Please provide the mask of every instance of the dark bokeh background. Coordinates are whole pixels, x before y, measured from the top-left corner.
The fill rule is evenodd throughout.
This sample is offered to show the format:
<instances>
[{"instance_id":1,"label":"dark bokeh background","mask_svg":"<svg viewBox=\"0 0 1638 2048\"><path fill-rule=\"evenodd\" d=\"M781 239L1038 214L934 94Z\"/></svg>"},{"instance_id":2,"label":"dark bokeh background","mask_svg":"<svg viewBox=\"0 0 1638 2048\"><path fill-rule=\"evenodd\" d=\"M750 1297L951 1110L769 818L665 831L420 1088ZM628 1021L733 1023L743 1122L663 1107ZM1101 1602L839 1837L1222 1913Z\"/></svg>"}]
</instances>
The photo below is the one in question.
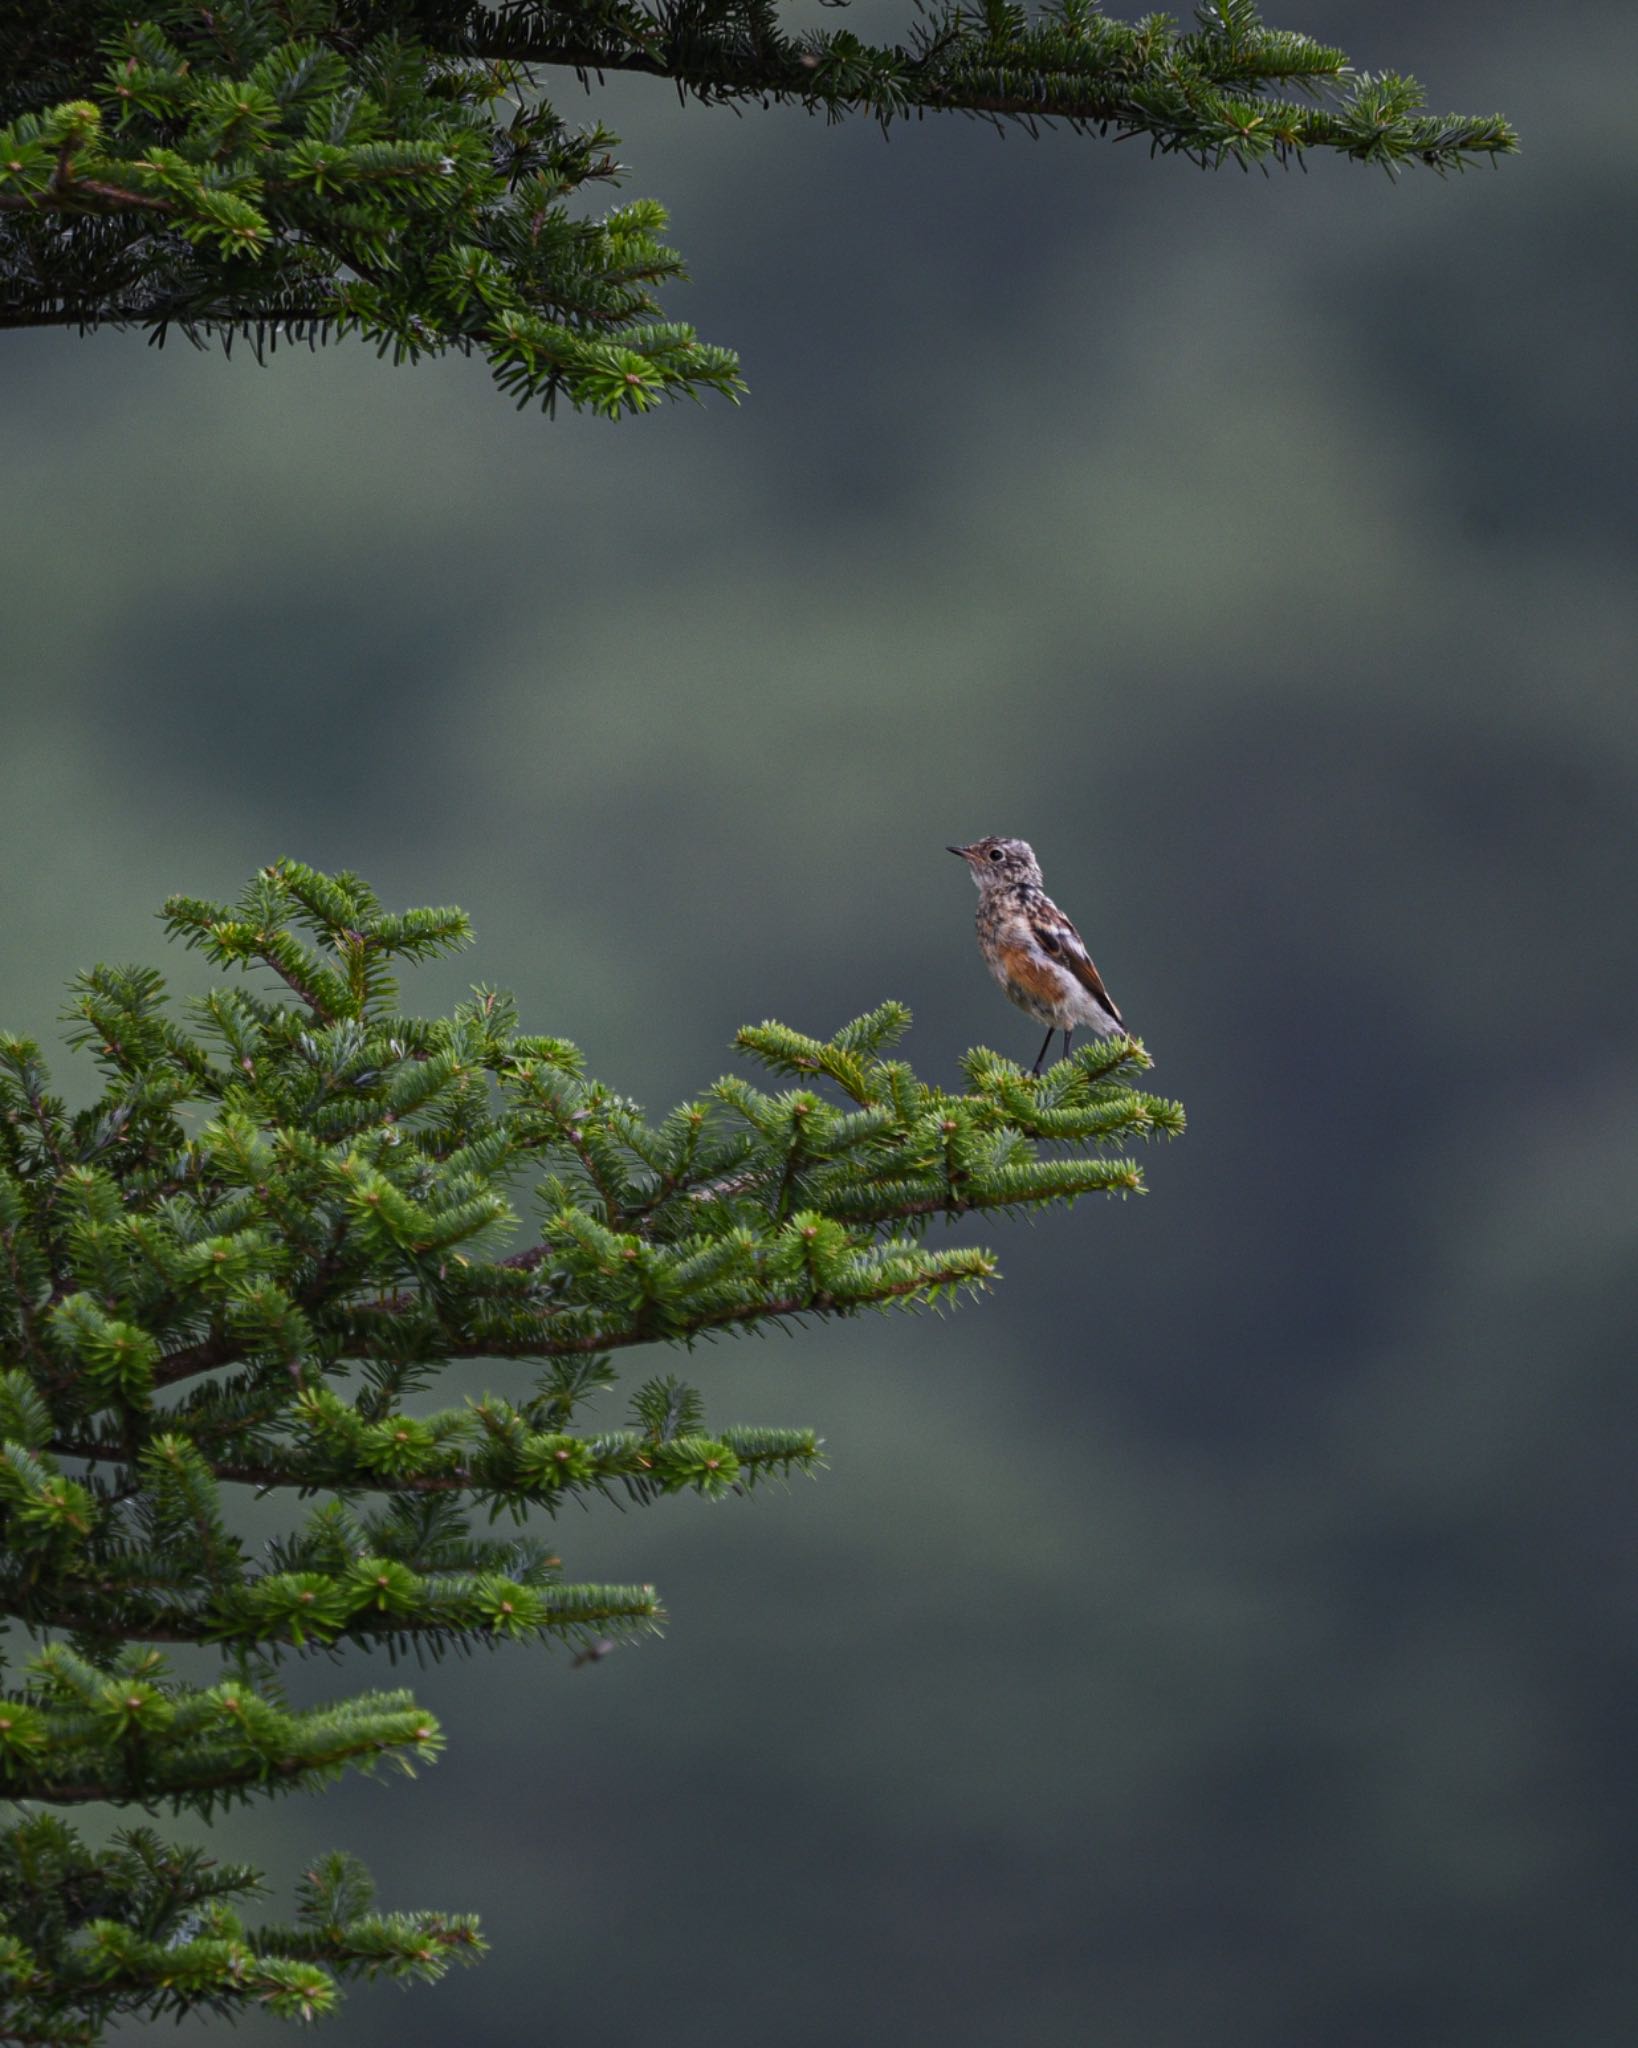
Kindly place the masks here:
<instances>
[{"instance_id":1,"label":"dark bokeh background","mask_svg":"<svg viewBox=\"0 0 1638 2048\"><path fill-rule=\"evenodd\" d=\"M994 1229L1006 1284L952 1322L897 1320L713 1348L700 1367L717 1419L817 1424L834 1469L783 1499L574 1518L559 1534L576 1575L657 1577L674 1617L665 1641L583 1671L530 1651L425 1675L451 1749L422 1783L361 1784L231 1821L225 1839L287 1884L304 1854L340 1842L376 1864L389 1902L480 1909L495 1956L430 1992L357 1991L336 2034L352 2043L887 2043L1122 2048L1626 2048L1636 2019L1631 1506L1638 729L1632 673L1630 11L1593 1L1536 11L1313 3L1290 18L1524 130L1522 159L1448 183L1316 163L1306 176L1207 177L1127 148L934 123L898 132L679 110L663 87L607 94L639 190L668 198L698 280L673 306L744 355L752 399L618 428L516 415L465 365L393 373L360 351L281 357L270 371L119 337L7 339L4 350L4 1022L44 1030L76 966L157 952L152 910L169 889L226 893L274 853L360 868L395 902L461 901L482 932L462 971L516 987L533 1027L572 1034L599 1072L658 1109L722 1071L735 1025L770 1013L821 1030L890 993L916 1006L911 1056L937 1078L979 1037L1028 1058L1035 1040L982 978L953 836L1026 834L1192 1119L1141 1201ZM299 1680L332 1691L385 1675L358 1663Z\"/></svg>"}]
</instances>

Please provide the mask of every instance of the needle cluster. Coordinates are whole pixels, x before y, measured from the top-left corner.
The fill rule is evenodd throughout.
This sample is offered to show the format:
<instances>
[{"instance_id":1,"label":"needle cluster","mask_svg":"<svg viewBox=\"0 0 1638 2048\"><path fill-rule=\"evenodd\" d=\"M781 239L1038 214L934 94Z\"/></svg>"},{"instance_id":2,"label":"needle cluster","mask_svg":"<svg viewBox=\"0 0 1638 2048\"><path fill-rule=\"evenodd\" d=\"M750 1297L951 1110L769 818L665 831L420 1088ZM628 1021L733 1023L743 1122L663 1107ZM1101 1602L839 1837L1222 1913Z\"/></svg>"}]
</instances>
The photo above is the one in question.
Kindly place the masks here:
<instances>
[{"instance_id":1,"label":"needle cluster","mask_svg":"<svg viewBox=\"0 0 1638 2048\"><path fill-rule=\"evenodd\" d=\"M315 1865L295 1925L247 1930L237 1904L256 1882L138 1828L93 1851L51 1809L101 1802L196 1811L436 1755L438 1724L401 1691L294 1709L276 1682L281 1658L350 1648L429 1657L520 1641L557 1642L592 1656L659 1623L654 1587L574 1582L539 1531L570 1502L737 1496L821 1464L811 1428L710 1425L699 1391L671 1373L639 1379L611 1415L621 1354L813 1318L933 1304L986 1286L996 1269L988 1251L925 1241L933 1220L1140 1189L1139 1168L1112 1148L1181 1129L1181 1111L1132 1085L1148 1060L1133 1040L1100 1043L1035 1080L992 1052L971 1053L963 1093L930 1087L887 1053L909 1015L891 1002L823 1041L770 1022L739 1033L739 1046L789 1086L770 1093L735 1075L653 1125L561 1039L524 1032L507 997L480 987L448 1017L420 1018L400 1008L397 971L468 942L459 910L386 911L362 882L285 862L261 872L234 906L177 896L166 907L167 930L226 973L177 1015L155 970L98 966L73 984L70 1037L100 1069L100 1092L77 1111L57 1095L33 1042L0 1034L0 1612L32 1645L0 1683L0 1792L40 1806L0 1836L0 2040L86 2041L113 2017L264 2004L293 2015L326 2011L349 1974L432 1975L482 1948L471 1920L441 1913L380 1916L350 1858ZM251 1494L289 1504L279 1535L252 1545L235 1507Z\"/></svg>"},{"instance_id":2,"label":"needle cluster","mask_svg":"<svg viewBox=\"0 0 1638 2048\"><path fill-rule=\"evenodd\" d=\"M859 112L883 124L939 112L1133 138L1206 166L1286 164L1323 150L1393 170L1418 163L1443 172L1517 147L1502 118L1429 115L1414 79L1354 71L1342 51L1263 23L1253 0L1217 0L1184 29L1162 14L1116 21L1091 0L1056 0L1034 12L1012 0L929 0L890 44L790 24L780 0L211 0L174 0L135 12L122 0L73 0L51 7L0 0L0 326L130 327L253 346L358 336L400 362L453 351L479 355L519 404L568 404L612 417L651 409L663 399L742 390L735 356L661 316L658 289L684 275L660 205L648 199L588 212L584 202L620 176L615 137L600 125L570 126L545 97L544 72L565 67L590 86L614 70L650 74L705 105L792 104L835 120Z\"/></svg>"}]
</instances>

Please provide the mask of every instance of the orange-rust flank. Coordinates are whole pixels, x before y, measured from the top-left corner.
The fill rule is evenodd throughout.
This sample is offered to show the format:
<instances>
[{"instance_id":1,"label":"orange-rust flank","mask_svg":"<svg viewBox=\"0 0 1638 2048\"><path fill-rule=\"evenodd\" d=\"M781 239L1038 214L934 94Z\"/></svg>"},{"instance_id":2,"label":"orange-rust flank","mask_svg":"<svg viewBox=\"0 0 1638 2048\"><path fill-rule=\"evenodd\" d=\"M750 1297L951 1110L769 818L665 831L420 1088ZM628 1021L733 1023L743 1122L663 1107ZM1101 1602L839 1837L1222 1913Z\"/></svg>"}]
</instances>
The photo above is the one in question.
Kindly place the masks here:
<instances>
[{"instance_id":1,"label":"orange-rust flank","mask_svg":"<svg viewBox=\"0 0 1638 2048\"><path fill-rule=\"evenodd\" d=\"M1026 945L1003 943L998 949L1010 991L1017 990L1012 999L1027 1008L1036 1004L1055 1014L1063 999L1063 984L1060 974L1050 966L1038 960Z\"/></svg>"}]
</instances>

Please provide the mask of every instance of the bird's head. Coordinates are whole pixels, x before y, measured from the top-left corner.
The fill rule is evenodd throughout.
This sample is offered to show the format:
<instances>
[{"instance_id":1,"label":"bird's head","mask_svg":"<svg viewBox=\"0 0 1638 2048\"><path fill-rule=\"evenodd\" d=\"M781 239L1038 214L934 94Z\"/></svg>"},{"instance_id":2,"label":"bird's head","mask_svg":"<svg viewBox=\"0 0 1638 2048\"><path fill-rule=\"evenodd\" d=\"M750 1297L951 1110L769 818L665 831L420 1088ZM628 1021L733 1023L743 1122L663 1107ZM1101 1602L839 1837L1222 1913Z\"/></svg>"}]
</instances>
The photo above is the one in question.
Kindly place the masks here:
<instances>
[{"instance_id":1,"label":"bird's head","mask_svg":"<svg viewBox=\"0 0 1638 2048\"><path fill-rule=\"evenodd\" d=\"M1025 882L1040 886L1042 879L1040 867L1028 842L1016 838L986 837L966 845L952 845L947 849L966 861L979 891Z\"/></svg>"}]
</instances>

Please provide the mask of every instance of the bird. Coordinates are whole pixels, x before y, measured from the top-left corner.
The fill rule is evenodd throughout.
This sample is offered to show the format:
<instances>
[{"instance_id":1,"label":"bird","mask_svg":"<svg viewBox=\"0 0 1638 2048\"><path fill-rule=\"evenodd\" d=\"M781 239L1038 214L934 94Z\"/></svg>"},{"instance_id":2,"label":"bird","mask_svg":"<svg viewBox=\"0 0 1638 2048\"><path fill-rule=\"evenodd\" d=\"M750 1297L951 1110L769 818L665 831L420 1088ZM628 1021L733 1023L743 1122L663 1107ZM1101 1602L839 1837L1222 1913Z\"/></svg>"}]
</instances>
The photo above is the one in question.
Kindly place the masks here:
<instances>
[{"instance_id":1,"label":"bird","mask_svg":"<svg viewBox=\"0 0 1638 2048\"><path fill-rule=\"evenodd\" d=\"M1039 1076L1056 1031L1062 1031L1066 1058L1075 1028L1088 1027L1099 1039L1127 1035L1127 1027L1073 923L1045 893L1040 867L1031 845L1020 839L991 836L947 849L966 861L979 894L976 924L980 948L993 977L1013 1003L1049 1028L1031 1072Z\"/></svg>"}]
</instances>

